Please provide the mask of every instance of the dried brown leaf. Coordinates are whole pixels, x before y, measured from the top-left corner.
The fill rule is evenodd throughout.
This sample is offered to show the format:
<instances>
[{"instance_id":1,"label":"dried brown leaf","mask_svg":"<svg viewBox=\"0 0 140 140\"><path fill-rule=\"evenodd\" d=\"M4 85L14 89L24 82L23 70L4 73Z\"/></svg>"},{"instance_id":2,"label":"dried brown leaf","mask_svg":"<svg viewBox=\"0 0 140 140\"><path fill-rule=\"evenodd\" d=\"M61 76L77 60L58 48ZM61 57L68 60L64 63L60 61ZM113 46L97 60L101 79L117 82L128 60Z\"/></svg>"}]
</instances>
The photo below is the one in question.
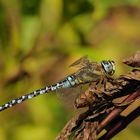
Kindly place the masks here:
<instances>
[{"instance_id":1,"label":"dried brown leaf","mask_svg":"<svg viewBox=\"0 0 140 140\"><path fill-rule=\"evenodd\" d=\"M137 51L135 55L123 60L123 63L127 64L129 66L136 67L140 67L140 51Z\"/></svg>"}]
</instances>

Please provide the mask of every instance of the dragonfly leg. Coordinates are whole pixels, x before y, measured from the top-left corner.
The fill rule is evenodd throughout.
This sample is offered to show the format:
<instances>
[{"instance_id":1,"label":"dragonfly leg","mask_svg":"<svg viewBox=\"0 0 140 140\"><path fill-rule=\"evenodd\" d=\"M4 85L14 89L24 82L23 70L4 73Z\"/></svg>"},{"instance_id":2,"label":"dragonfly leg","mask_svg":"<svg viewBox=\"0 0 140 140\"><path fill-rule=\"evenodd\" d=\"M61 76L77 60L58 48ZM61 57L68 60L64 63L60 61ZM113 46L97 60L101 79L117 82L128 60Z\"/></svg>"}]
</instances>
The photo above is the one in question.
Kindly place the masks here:
<instances>
[{"instance_id":1,"label":"dragonfly leg","mask_svg":"<svg viewBox=\"0 0 140 140\"><path fill-rule=\"evenodd\" d=\"M96 84L96 89L100 92L104 92L106 88L106 78L103 76L101 76L100 79Z\"/></svg>"}]
</instances>

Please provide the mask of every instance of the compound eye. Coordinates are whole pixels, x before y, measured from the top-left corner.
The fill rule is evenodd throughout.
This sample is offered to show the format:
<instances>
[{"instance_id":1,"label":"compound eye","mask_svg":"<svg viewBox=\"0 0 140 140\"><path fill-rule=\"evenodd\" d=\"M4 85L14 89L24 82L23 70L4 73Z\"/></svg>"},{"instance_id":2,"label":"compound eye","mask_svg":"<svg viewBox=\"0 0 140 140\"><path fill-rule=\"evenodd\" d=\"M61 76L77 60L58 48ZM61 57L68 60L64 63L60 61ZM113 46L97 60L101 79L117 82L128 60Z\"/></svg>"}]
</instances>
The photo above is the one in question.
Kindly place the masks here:
<instances>
[{"instance_id":1,"label":"compound eye","mask_svg":"<svg viewBox=\"0 0 140 140\"><path fill-rule=\"evenodd\" d=\"M110 71L110 75L113 75L115 72L115 62L114 61L110 61L110 65L111 69Z\"/></svg>"},{"instance_id":2,"label":"compound eye","mask_svg":"<svg viewBox=\"0 0 140 140\"><path fill-rule=\"evenodd\" d=\"M102 61L101 63L104 70L106 74L111 75L113 75L115 71L115 62L113 61L107 60L109 61Z\"/></svg>"}]
</instances>

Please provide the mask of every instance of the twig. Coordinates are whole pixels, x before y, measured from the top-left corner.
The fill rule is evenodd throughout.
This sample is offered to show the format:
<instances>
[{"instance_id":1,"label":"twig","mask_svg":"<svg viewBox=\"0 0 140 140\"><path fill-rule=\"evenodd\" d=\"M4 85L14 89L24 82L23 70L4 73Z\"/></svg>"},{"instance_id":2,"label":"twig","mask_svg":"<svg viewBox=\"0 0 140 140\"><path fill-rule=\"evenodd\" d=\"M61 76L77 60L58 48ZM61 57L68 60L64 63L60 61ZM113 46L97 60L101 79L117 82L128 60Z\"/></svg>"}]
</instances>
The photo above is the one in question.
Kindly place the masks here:
<instances>
[{"instance_id":1,"label":"twig","mask_svg":"<svg viewBox=\"0 0 140 140\"><path fill-rule=\"evenodd\" d=\"M134 120L139 116L140 116L140 106L138 107L133 111L126 117L123 117L120 121L119 119L118 123L111 127L103 136L98 139L99 140L109 140L110 139L124 129Z\"/></svg>"},{"instance_id":2,"label":"twig","mask_svg":"<svg viewBox=\"0 0 140 140\"><path fill-rule=\"evenodd\" d=\"M128 107L129 103L129 102L133 101L140 96L140 89L137 90L137 91L130 95L125 99L122 101L122 105L124 102L125 104L128 103L128 105L116 107L105 119L101 122L98 128L97 133L98 135L105 127L106 126L114 119L119 116L119 115L122 111Z\"/></svg>"}]
</instances>

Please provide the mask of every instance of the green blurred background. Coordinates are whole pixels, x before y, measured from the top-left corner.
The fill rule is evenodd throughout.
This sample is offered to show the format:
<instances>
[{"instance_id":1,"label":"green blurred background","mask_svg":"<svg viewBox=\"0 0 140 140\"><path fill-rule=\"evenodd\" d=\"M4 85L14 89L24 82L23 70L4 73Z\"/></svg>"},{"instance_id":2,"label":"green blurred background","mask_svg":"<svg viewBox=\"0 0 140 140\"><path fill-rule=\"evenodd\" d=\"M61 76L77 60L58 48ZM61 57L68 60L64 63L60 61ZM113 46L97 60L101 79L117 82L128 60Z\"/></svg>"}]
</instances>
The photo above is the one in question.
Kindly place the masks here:
<instances>
[{"instance_id":1,"label":"green blurred background","mask_svg":"<svg viewBox=\"0 0 140 140\"><path fill-rule=\"evenodd\" d=\"M140 50L140 0L119 0L115 1L109 0L0 0L0 105L14 98L42 87L58 81L64 78L68 74L74 71L67 67L74 61L80 57L87 54L90 59L97 61L104 59L112 59L116 61L117 68L116 73L116 77L121 74L128 72L131 69L121 63L122 59L135 53L135 51ZM64 126L71 116L72 112L66 108L57 97L55 94L50 94L38 97L9 109L0 113L0 140L53 140ZM140 119L136 119L130 126L114 138L114 140L129 139L138 140L140 137Z\"/></svg>"}]
</instances>

